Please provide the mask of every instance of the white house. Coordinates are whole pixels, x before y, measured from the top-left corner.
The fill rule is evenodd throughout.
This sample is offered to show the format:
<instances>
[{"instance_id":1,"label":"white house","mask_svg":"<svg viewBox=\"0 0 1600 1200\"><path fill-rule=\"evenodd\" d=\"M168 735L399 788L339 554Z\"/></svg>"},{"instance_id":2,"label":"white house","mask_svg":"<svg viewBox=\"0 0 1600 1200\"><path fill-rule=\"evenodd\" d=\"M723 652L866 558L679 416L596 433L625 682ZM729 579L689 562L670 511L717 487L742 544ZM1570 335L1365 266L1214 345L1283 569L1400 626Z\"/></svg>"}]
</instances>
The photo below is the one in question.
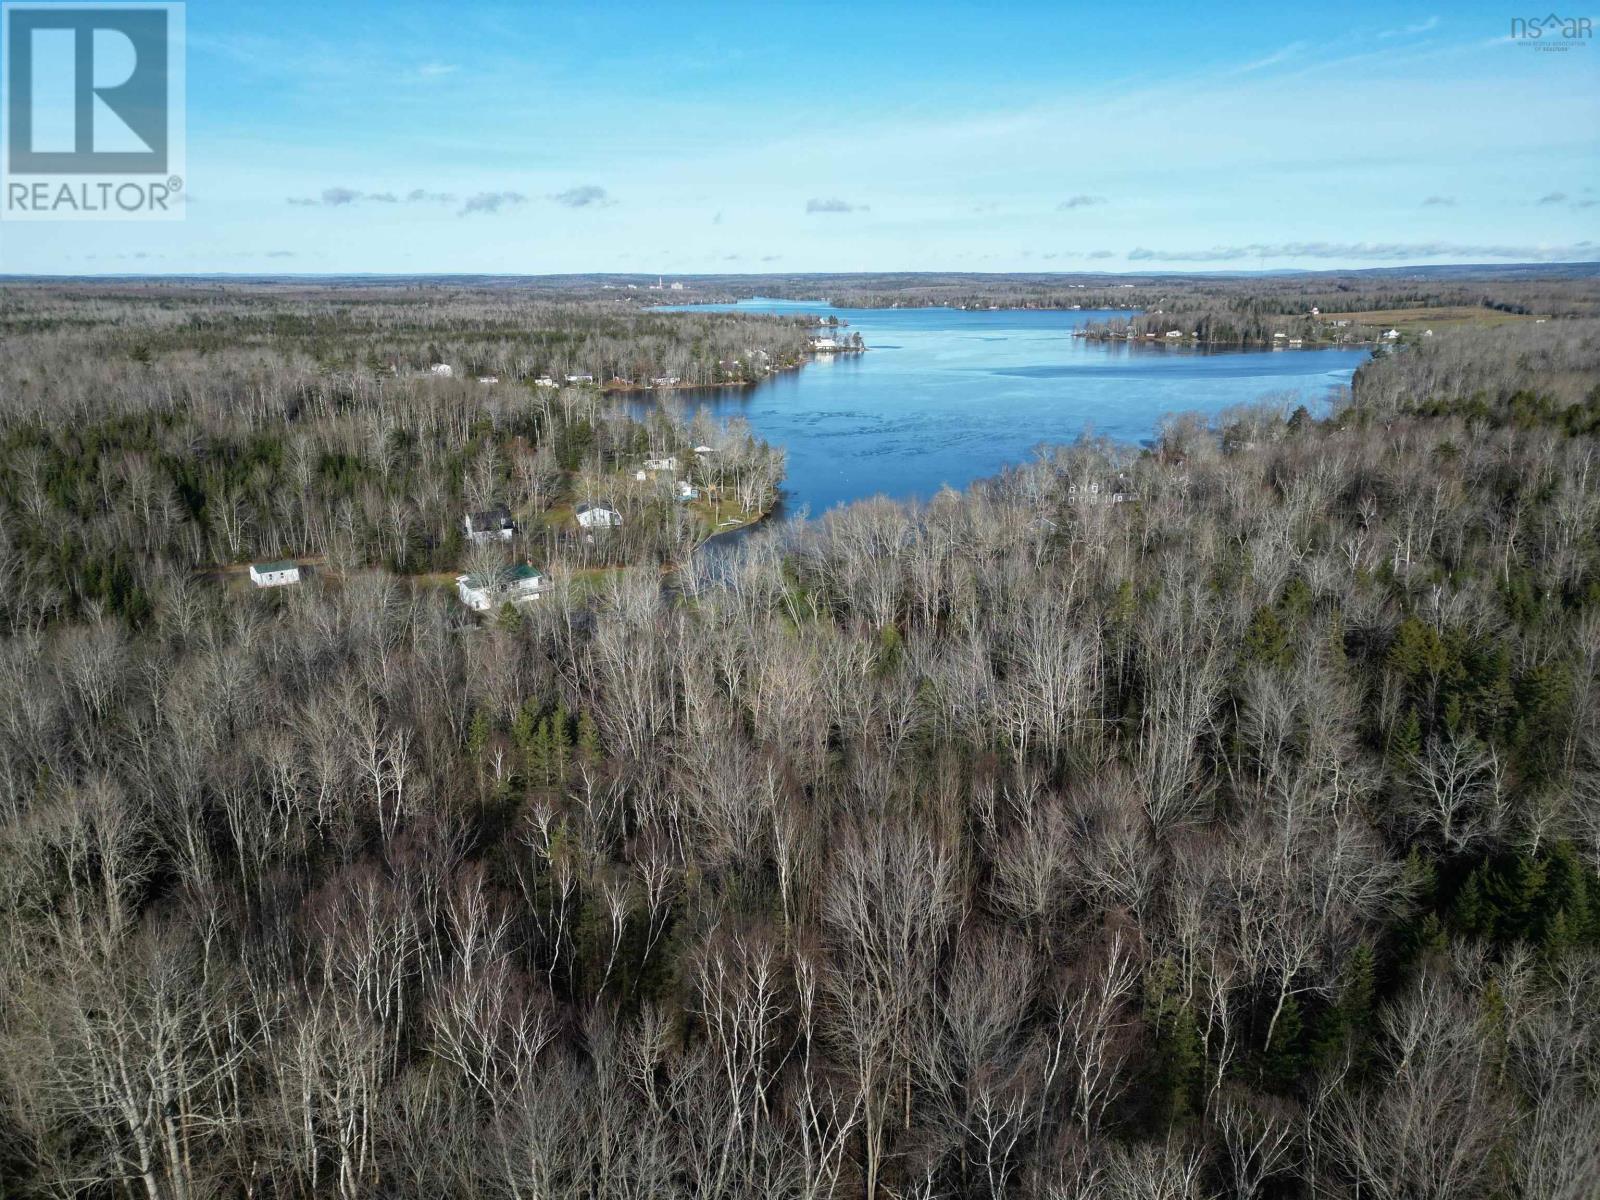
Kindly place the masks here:
<instances>
[{"instance_id":1,"label":"white house","mask_svg":"<svg viewBox=\"0 0 1600 1200\"><path fill-rule=\"evenodd\" d=\"M699 499L700 492L687 480L678 480L675 485L678 499L685 502Z\"/></svg>"},{"instance_id":2,"label":"white house","mask_svg":"<svg viewBox=\"0 0 1600 1200\"><path fill-rule=\"evenodd\" d=\"M535 381L535 386L547 388L556 388L558 385L555 380L547 376L540 376Z\"/></svg>"},{"instance_id":3,"label":"white house","mask_svg":"<svg viewBox=\"0 0 1600 1200\"><path fill-rule=\"evenodd\" d=\"M606 507L588 503L579 503L574 510L578 524L585 529L619 527L622 523L621 515Z\"/></svg>"},{"instance_id":4,"label":"white house","mask_svg":"<svg viewBox=\"0 0 1600 1200\"><path fill-rule=\"evenodd\" d=\"M594 375L586 373L572 373L565 376L566 382L571 383L590 383L594 382Z\"/></svg>"},{"instance_id":5,"label":"white house","mask_svg":"<svg viewBox=\"0 0 1600 1200\"><path fill-rule=\"evenodd\" d=\"M684 284L680 282L674 282L668 286L670 291L684 291Z\"/></svg>"},{"instance_id":6,"label":"white house","mask_svg":"<svg viewBox=\"0 0 1600 1200\"><path fill-rule=\"evenodd\" d=\"M1177 339L1183 336L1182 332L1178 330L1167 331L1165 336L1169 339Z\"/></svg>"},{"instance_id":7,"label":"white house","mask_svg":"<svg viewBox=\"0 0 1600 1200\"><path fill-rule=\"evenodd\" d=\"M499 382L498 376L492 375L478 376L476 381L483 385L495 384Z\"/></svg>"},{"instance_id":8,"label":"white house","mask_svg":"<svg viewBox=\"0 0 1600 1200\"><path fill-rule=\"evenodd\" d=\"M700 455L715 453L715 448L708 445L701 444L693 448L693 453Z\"/></svg>"},{"instance_id":9,"label":"white house","mask_svg":"<svg viewBox=\"0 0 1600 1200\"><path fill-rule=\"evenodd\" d=\"M503 504L484 511L466 513L463 519L467 539L477 545L495 541L510 541L514 535L515 527L510 512Z\"/></svg>"},{"instance_id":10,"label":"white house","mask_svg":"<svg viewBox=\"0 0 1600 1200\"><path fill-rule=\"evenodd\" d=\"M446 363L435 363L430 368L430 373L435 376L442 378L449 378L453 376L453 369L451 365Z\"/></svg>"},{"instance_id":11,"label":"white house","mask_svg":"<svg viewBox=\"0 0 1600 1200\"><path fill-rule=\"evenodd\" d=\"M252 563L249 567L249 576L255 587L262 588L284 586L300 582L301 574L298 565L292 561L278 561L280 562Z\"/></svg>"},{"instance_id":12,"label":"white house","mask_svg":"<svg viewBox=\"0 0 1600 1200\"><path fill-rule=\"evenodd\" d=\"M678 459L674 456L646 459L642 465L642 470L649 472L671 471L675 472L678 468Z\"/></svg>"},{"instance_id":13,"label":"white house","mask_svg":"<svg viewBox=\"0 0 1600 1200\"><path fill-rule=\"evenodd\" d=\"M1387 341L1394 341L1399 339L1401 335L1397 329L1392 328L1381 336Z\"/></svg>"},{"instance_id":14,"label":"white house","mask_svg":"<svg viewBox=\"0 0 1600 1200\"><path fill-rule=\"evenodd\" d=\"M459 599L473 611L484 612L504 603L518 604L537 599L544 588L544 576L529 564L518 564L497 578L486 579L476 575L463 574L456 578Z\"/></svg>"},{"instance_id":15,"label":"white house","mask_svg":"<svg viewBox=\"0 0 1600 1200\"><path fill-rule=\"evenodd\" d=\"M1119 474L1111 481L1103 484L1099 481L1090 481L1083 484L1069 483L1067 501L1070 505L1085 502L1091 506L1102 503L1119 504L1135 500L1139 497L1127 475Z\"/></svg>"},{"instance_id":16,"label":"white house","mask_svg":"<svg viewBox=\"0 0 1600 1200\"><path fill-rule=\"evenodd\" d=\"M811 339L811 348L818 353L831 353L841 348L839 343L834 337L819 337Z\"/></svg>"}]
</instances>

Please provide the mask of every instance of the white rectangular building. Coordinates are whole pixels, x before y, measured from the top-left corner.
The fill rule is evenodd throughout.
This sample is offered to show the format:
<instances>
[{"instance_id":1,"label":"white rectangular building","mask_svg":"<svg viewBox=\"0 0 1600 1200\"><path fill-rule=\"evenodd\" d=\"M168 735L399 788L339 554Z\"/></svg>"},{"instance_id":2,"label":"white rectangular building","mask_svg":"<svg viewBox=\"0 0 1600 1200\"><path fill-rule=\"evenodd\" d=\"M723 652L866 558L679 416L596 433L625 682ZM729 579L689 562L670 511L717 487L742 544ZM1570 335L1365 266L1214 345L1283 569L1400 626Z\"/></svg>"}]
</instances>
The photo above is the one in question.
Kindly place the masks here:
<instances>
[{"instance_id":1,"label":"white rectangular building","mask_svg":"<svg viewBox=\"0 0 1600 1200\"><path fill-rule=\"evenodd\" d=\"M252 563L249 567L249 576L254 586L261 588L284 586L300 582L301 574L298 565L292 561L278 561L280 562Z\"/></svg>"}]
</instances>

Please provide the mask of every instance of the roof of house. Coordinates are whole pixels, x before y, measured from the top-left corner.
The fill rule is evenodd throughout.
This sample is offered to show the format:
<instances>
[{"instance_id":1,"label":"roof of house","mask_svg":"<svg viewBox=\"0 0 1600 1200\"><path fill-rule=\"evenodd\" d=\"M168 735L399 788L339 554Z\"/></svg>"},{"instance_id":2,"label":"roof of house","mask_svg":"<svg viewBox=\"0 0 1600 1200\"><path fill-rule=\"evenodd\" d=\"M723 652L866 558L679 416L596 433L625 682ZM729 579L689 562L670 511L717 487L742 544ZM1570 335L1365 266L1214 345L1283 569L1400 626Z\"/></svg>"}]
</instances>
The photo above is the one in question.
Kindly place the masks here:
<instances>
[{"instance_id":1,"label":"roof of house","mask_svg":"<svg viewBox=\"0 0 1600 1200\"><path fill-rule=\"evenodd\" d=\"M511 584L538 580L543 577L542 572L528 564L522 563L508 568L498 576L497 581L487 581L479 574L465 574L457 577L457 582L466 584L469 588L481 589L491 582L499 582L502 586Z\"/></svg>"},{"instance_id":2,"label":"roof of house","mask_svg":"<svg viewBox=\"0 0 1600 1200\"><path fill-rule=\"evenodd\" d=\"M276 562L251 563L249 568L259 574L274 573L298 569L298 563L290 559Z\"/></svg>"},{"instance_id":3,"label":"roof of house","mask_svg":"<svg viewBox=\"0 0 1600 1200\"><path fill-rule=\"evenodd\" d=\"M497 505L487 510L469 513L469 521L474 529L482 529L494 527L502 527L511 522L511 515L509 509L504 505Z\"/></svg>"},{"instance_id":4,"label":"roof of house","mask_svg":"<svg viewBox=\"0 0 1600 1200\"><path fill-rule=\"evenodd\" d=\"M613 512L615 511L603 505L581 502L575 506L574 513L581 514L589 512Z\"/></svg>"}]
</instances>

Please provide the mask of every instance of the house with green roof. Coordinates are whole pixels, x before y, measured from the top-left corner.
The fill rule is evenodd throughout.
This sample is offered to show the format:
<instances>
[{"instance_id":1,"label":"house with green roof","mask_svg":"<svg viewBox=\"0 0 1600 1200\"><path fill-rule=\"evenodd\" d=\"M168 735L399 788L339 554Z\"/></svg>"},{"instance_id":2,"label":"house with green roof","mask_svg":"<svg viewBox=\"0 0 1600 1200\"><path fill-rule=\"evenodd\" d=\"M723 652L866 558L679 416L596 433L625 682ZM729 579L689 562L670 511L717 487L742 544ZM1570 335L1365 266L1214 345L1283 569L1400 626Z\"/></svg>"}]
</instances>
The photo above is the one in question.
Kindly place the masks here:
<instances>
[{"instance_id":1,"label":"house with green roof","mask_svg":"<svg viewBox=\"0 0 1600 1200\"><path fill-rule=\"evenodd\" d=\"M254 586L264 588L295 584L301 581L301 573L298 564L290 559L276 562L252 563L249 567L249 576Z\"/></svg>"},{"instance_id":2,"label":"house with green roof","mask_svg":"<svg viewBox=\"0 0 1600 1200\"><path fill-rule=\"evenodd\" d=\"M483 612L505 603L517 604L537 599L544 586L544 575L530 564L523 563L492 574L463 574L456 578L459 599L472 611Z\"/></svg>"}]
</instances>

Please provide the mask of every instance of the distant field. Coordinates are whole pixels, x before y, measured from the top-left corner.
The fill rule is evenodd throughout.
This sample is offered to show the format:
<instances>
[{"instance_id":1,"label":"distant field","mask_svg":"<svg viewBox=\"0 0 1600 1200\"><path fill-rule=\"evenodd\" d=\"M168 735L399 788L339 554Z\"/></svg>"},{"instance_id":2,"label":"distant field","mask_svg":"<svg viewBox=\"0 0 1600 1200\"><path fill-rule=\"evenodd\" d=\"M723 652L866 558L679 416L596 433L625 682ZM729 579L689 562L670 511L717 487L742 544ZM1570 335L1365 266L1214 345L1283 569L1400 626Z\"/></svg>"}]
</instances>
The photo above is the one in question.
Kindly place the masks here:
<instances>
[{"instance_id":1,"label":"distant field","mask_svg":"<svg viewBox=\"0 0 1600 1200\"><path fill-rule=\"evenodd\" d=\"M1529 316L1509 313L1473 305L1461 305L1347 312L1325 312L1319 315L1322 320L1346 319L1362 324L1391 326L1405 332L1434 327L1472 324L1489 326L1531 320Z\"/></svg>"}]
</instances>

